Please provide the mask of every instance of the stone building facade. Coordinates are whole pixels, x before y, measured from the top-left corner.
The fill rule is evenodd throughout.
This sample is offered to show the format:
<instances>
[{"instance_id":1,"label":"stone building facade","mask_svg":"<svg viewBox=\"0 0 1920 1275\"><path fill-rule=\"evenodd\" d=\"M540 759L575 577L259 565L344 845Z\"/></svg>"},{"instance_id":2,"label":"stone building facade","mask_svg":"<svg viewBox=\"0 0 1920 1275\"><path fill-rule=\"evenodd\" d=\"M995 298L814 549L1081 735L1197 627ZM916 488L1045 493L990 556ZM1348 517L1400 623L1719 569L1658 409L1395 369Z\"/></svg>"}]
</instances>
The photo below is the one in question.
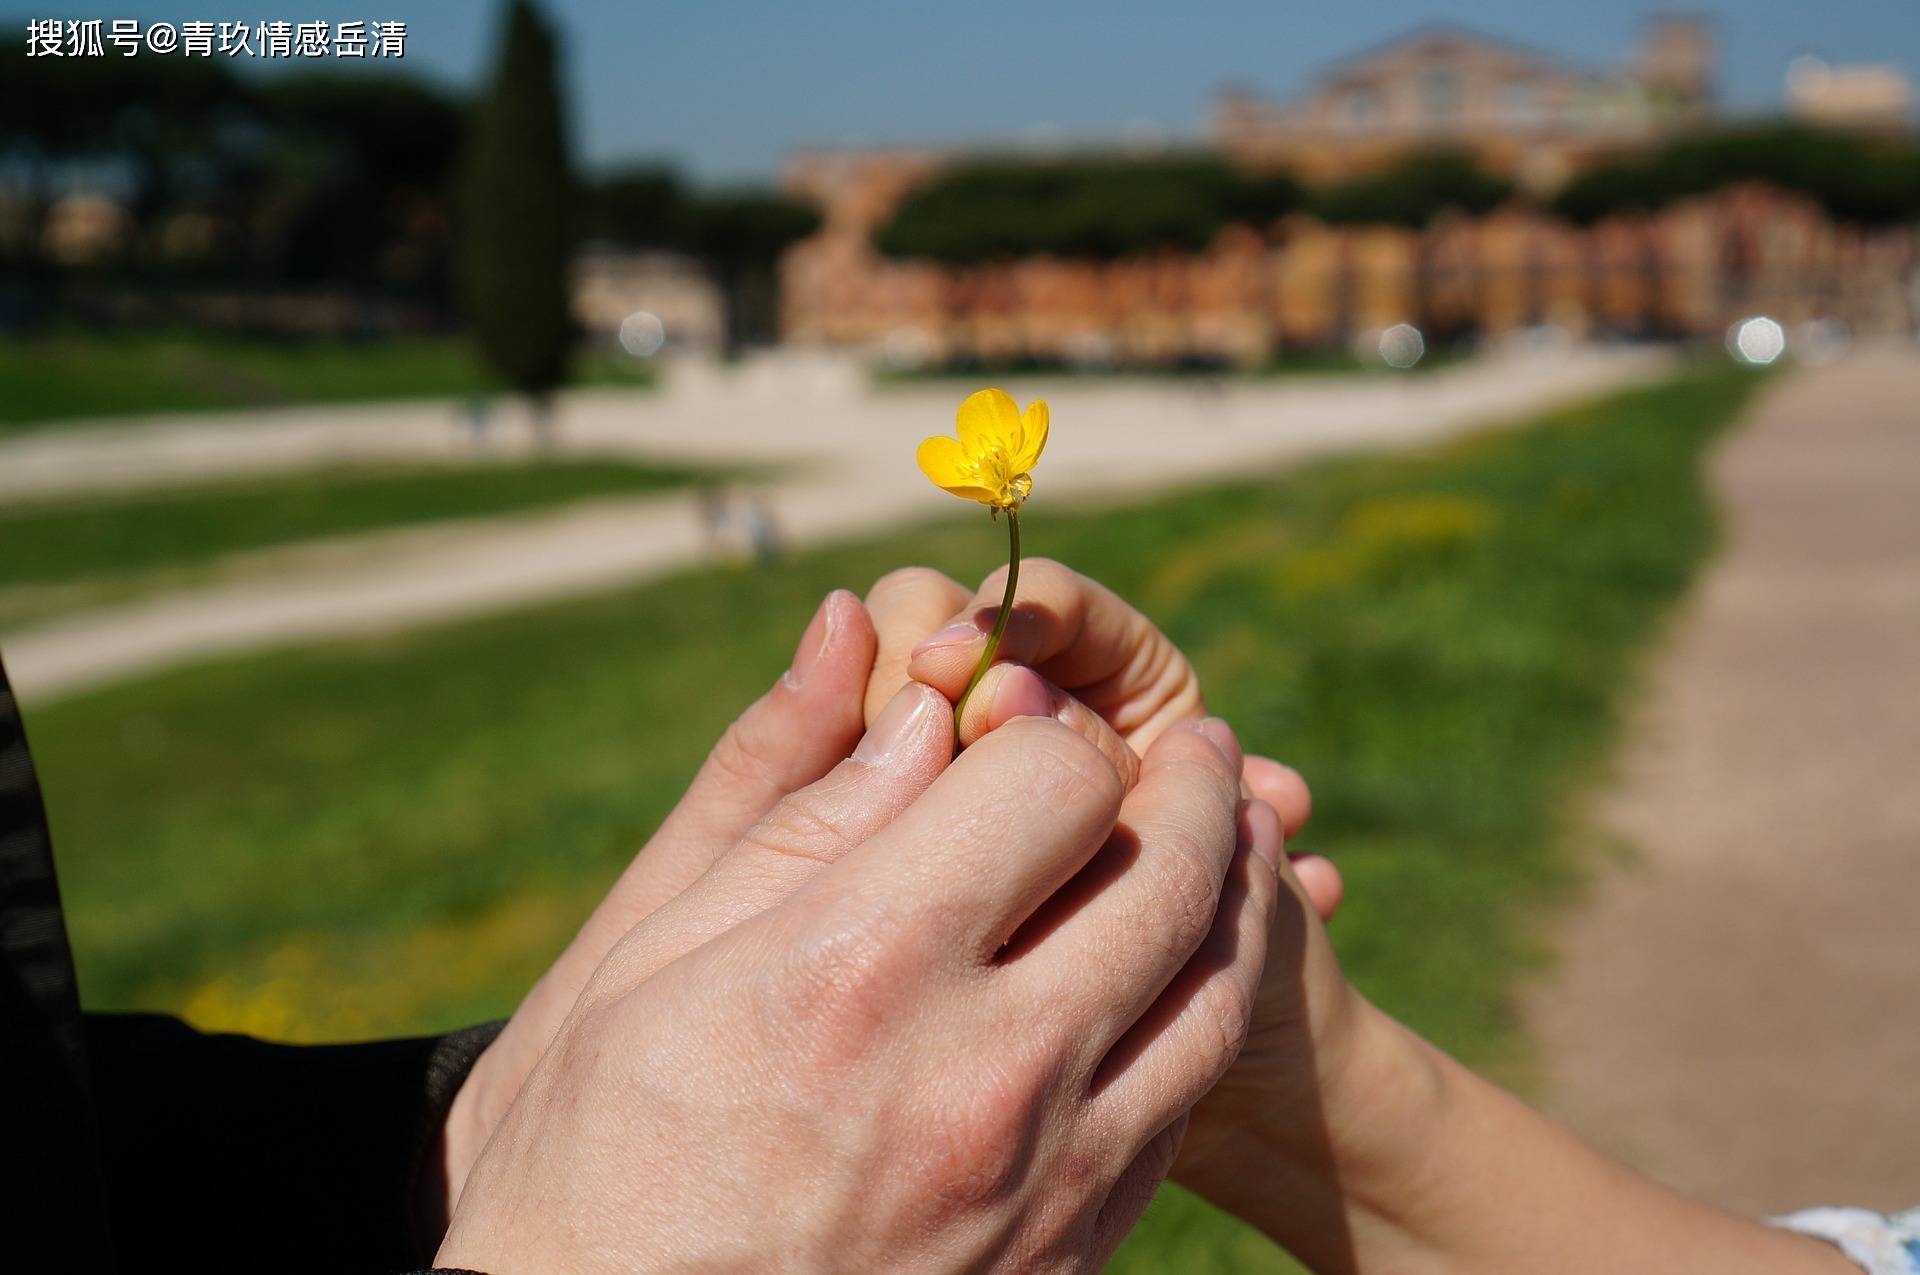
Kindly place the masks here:
<instances>
[{"instance_id":1,"label":"stone building facade","mask_svg":"<svg viewBox=\"0 0 1920 1275\"><path fill-rule=\"evenodd\" d=\"M1703 118L1711 108L1716 61L1711 30L1698 18L1664 17L1650 21L1637 54L1625 67L1602 71L1577 66L1538 52L1453 26L1426 28L1327 68L1305 95L1275 104L1241 89L1222 94L1213 111L1212 140L1222 152L1252 167L1284 167L1311 181L1341 180L1381 165L1415 147L1449 147L1471 151L1483 165L1537 191L1550 191L1595 155L1655 139Z\"/></svg>"},{"instance_id":2,"label":"stone building facade","mask_svg":"<svg viewBox=\"0 0 1920 1275\"><path fill-rule=\"evenodd\" d=\"M1811 200L1761 186L1734 187L1648 215L1617 217L1583 229L1518 207L1481 218L1444 220L1421 232L1383 227L1334 227L1296 216L1266 230L1231 227L1204 254L1167 254L1104 263L1035 258L963 268L881 260L857 244L822 238L795 247L785 264L785 332L792 342L864 348L903 365L1031 359L1084 364L1200 361L1253 366L1290 347L1336 348L1363 333L1405 320L1437 339L1497 336L1545 324L1572 336L1715 337L1738 316L1764 312L1787 323L1832 316L1861 331L1913 331L1920 240L1910 228L1868 231L1831 222Z\"/></svg>"},{"instance_id":3,"label":"stone building facade","mask_svg":"<svg viewBox=\"0 0 1920 1275\"><path fill-rule=\"evenodd\" d=\"M1370 330L1407 320L1440 340L1550 324L1575 335L1708 336L1739 315L1762 310L1786 321L1831 314L1863 329L1912 328L1917 247L1911 229L1872 233L1833 224L1808 199L1758 187L1728 190L1647 215L1622 216L1583 230L1517 206L1480 219L1444 220L1420 232L1384 227L1332 227L1298 215L1267 227L1229 227L1203 254L1165 253L1108 263L1035 258L963 267L882 258L871 237L904 196L954 158L928 150L802 153L788 168L787 186L824 210L821 231L790 249L782 264L782 334L792 342L859 347L904 364L1013 359L1153 363L1187 360L1255 365L1290 347L1334 347ZM1655 21L1629 66L1594 72L1452 28L1425 30L1330 68L1302 99L1276 106L1229 94L1215 114L1213 144L1247 167L1286 166L1310 179L1337 180L1416 149L1442 145L1471 148L1486 164L1544 191L1595 155L1657 140L1710 110L1714 61L1708 30L1694 21Z\"/></svg>"}]
</instances>

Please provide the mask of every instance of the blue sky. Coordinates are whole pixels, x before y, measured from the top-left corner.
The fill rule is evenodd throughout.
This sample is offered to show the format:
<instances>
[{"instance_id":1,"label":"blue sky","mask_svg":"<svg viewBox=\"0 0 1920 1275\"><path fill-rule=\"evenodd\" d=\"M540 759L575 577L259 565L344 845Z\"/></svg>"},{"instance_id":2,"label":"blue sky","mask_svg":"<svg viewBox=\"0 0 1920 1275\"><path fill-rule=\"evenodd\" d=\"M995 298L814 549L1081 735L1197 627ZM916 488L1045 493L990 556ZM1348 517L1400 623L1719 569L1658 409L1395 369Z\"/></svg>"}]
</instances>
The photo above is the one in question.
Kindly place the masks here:
<instances>
[{"instance_id":1,"label":"blue sky","mask_svg":"<svg viewBox=\"0 0 1920 1275\"><path fill-rule=\"evenodd\" d=\"M544 0L564 34L577 150L592 165L646 158L669 159L709 182L773 177L788 150L806 144L1197 135L1217 87L1238 81L1278 96L1302 88L1322 63L1429 21L1455 21L1596 67L1625 59L1651 6L1575 0L1497 0L1451 5L1384 0L1361 4L1292 0L1197 0L1176 4L1107 0L984 0L934 5L845 0L721 0L633 3ZM1786 62L1809 51L1835 61L1894 61L1920 81L1920 0L1710 0L1689 6L1717 20L1723 99L1733 110L1762 110L1778 103ZM498 9L483 0L301 0L296 4L117 0L109 7L59 0L40 9L43 16L245 20L400 19L409 23L408 67L465 86L486 67Z\"/></svg>"}]
</instances>

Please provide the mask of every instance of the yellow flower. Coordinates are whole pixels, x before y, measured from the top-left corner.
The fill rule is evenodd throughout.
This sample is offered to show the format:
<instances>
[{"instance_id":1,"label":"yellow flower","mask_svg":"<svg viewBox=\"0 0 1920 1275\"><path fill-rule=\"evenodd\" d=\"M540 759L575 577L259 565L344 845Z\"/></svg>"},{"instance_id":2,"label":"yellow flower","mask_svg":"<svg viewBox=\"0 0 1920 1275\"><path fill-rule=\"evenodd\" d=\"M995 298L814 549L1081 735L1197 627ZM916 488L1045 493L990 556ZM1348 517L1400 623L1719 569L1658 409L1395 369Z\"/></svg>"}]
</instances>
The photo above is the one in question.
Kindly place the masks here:
<instances>
[{"instance_id":1,"label":"yellow flower","mask_svg":"<svg viewBox=\"0 0 1920 1275\"><path fill-rule=\"evenodd\" d=\"M1050 413L1044 400L1034 400L1022 414L1012 398L1000 389L986 389L970 395L957 410L956 437L934 436L923 440L915 455L920 468L932 482L954 495L984 503L994 510L1016 510L1032 489L1031 469L1038 463L1047 439Z\"/></svg>"}]
</instances>

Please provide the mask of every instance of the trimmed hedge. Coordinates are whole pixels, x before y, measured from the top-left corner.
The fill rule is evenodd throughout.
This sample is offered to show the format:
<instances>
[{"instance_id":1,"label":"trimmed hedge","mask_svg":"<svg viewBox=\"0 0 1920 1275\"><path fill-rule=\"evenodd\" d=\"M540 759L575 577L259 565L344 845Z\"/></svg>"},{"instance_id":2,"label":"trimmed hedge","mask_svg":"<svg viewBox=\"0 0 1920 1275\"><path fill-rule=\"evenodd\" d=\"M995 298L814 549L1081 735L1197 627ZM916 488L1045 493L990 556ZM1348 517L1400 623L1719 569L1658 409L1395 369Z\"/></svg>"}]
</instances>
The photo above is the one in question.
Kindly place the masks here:
<instances>
[{"instance_id":1,"label":"trimmed hedge","mask_svg":"<svg viewBox=\"0 0 1920 1275\"><path fill-rule=\"evenodd\" d=\"M1203 157L1138 159L1100 157L1059 160L984 159L958 165L908 197L874 239L879 249L888 256L923 258L950 264L967 264L995 258L1043 254L1085 259L1110 259L1161 249L1200 251L1229 223L1267 221L1302 206L1301 188L1286 175L1247 175L1222 159Z\"/></svg>"},{"instance_id":2,"label":"trimmed hedge","mask_svg":"<svg viewBox=\"0 0 1920 1275\"><path fill-rule=\"evenodd\" d=\"M1681 138L1645 155L1622 157L1581 174L1560 191L1551 205L1556 213L1582 226L1620 212L1652 210L1738 182L1757 181L1806 194L1836 221L1880 226L1920 219L1920 152L1911 143L1801 125L1775 125Z\"/></svg>"},{"instance_id":3,"label":"trimmed hedge","mask_svg":"<svg viewBox=\"0 0 1920 1275\"><path fill-rule=\"evenodd\" d=\"M1513 183L1485 172L1472 157L1462 152L1440 150L1409 155L1379 172L1339 184L1317 193L1313 208L1324 221L1333 224L1380 224L1422 228L1444 211L1457 211L1476 216L1491 211L1513 196Z\"/></svg>"},{"instance_id":4,"label":"trimmed hedge","mask_svg":"<svg viewBox=\"0 0 1920 1275\"><path fill-rule=\"evenodd\" d=\"M1290 212L1307 211L1330 223L1424 227L1444 211L1483 215L1515 197L1514 183L1485 171L1466 151L1433 150L1409 155L1379 172L1309 192L1286 174L1252 175L1217 157L1136 158L1105 156L1047 160L988 158L957 164L908 197L873 237L878 250L891 257L927 259L956 266L1033 255L1106 260L1159 250L1200 251L1229 223L1260 225ZM1836 221L1873 226L1920 220L1920 149L1910 142L1795 124L1772 125L1683 136L1645 154L1622 156L1577 176L1549 202L1550 211L1580 226L1626 211L1655 209L1736 183L1755 180L1809 195Z\"/></svg>"}]
</instances>

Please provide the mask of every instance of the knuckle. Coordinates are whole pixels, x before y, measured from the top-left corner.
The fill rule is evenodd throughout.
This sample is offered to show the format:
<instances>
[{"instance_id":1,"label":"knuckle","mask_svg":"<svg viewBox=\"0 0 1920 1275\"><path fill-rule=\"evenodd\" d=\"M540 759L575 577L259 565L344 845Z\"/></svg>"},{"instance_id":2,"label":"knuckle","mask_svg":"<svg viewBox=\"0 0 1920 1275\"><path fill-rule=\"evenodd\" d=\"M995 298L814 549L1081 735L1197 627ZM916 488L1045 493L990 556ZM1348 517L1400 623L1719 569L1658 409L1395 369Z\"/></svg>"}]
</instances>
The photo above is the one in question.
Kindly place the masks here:
<instances>
[{"instance_id":1,"label":"knuckle","mask_svg":"<svg viewBox=\"0 0 1920 1275\"><path fill-rule=\"evenodd\" d=\"M1239 802L1238 776L1232 773L1226 757L1214 744L1192 729L1170 732L1161 746L1164 751L1158 760L1170 788L1191 793L1209 800Z\"/></svg>"},{"instance_id":2,"label":"knuckle","mask_svg":"<svg viewBox=\"0 0 1920 1275\"><path fill-rule=\"evenodd\" d=\"M950 1215L971 1211L1007 1198L1018 1186L1031 1153L1032 1134L1039 1105L1039 1086L1017 1068L990 1062L970 1067L943 1088L943 1097L922 1115L917 1140L922 1152L914 1162L915 1174L939 1213Z\"/></svg>"},{"instance_id":3,"label":"knuckle","mask_svg":"<svg viewBox=\"0 0 1920 1275\"><path fill-rule=\"evenodd\" d=\"M1182 854L1171 857L1159 880L1160 894L1167 904L1161 918L1167 943L1180 954L1189 954L1197 948L1212 928L1218 904L1220 882L1195 855Z\"/></svg>"},{"instance_id":4,"label":"knuckle","mask_svg":"<svg viewBox=\"0 0 1920 1275\"><path fill-rule=\"evenodd\" d=\"M1097 743L1120 779L1123 791L1131 792L1137 784L1140 773L1140 760L1137 753L1104 722L1100 722Z\"/></svg>"},{"instance_id":5,"label":"knuckle","mask_svg":"<svg viewBox=\"0 0 1920 1275\"><path fill-rule=\"evenodd\" d=\"M1097 745L1068 726L1050 718L1018 718L984 738L976 748L995 740L994 750L1006 752L1006 766L1017 774L1037 797L1062 806L1085 804L1111 818L1117 817L1125 786L1110 760Z\"/></svg>"},{"instance_id":6,"label":"knuckle","mask_svg":"<svg viewBox=\"0 0 1920 1275\"><path fill-rule=\"evenodd\" d=\"M1208 1085L1230 1067L1247 1041L1254 1018L1254 998L1251 988L1240 978L1226 977L1215 979L1198 1000L1195 1009L1200 1014L1202 1027L1201 1058L1209 1067Z\"/></svg>"},{"instance_id":7,"label":"knuckle","mask_svg":"<svg viewBox=\"0 0 1920 1275\"><path fill-rule=\"evenodd\" d=\"M1144 698L1154 703L1160 715L1177 719L1197 717L1204 713L1205 707L1197 673L1181 652L1168 641L1156 634L1154 645L1158 653L1158 665L1149 684L1152 689Z\"/></svg>"},{"instance_id":8,"label":"knuckle","mask_svg":"<svg viewBox=\"0 0 1920 1275\"><path fill-rule=\"evenodd\" d=\"M1229 797L1214 805L1182 804L1160 809L1139 832L1158 867L1155 893L1168 903L1167 924L1173 942L1189 951L1200 943L1212 925L1237 840L1233 798Z\"/></svg>"},{"instance_id":9,"label":"knuckle","mask_svg":"<svg viewBox=\"0 0 1920 1275\"><path fill-rule=\"evenodd\" d=\"M756 995L763 1019L771 1024L772 1036L800 1052L809 1066L803 1070L827 1079L862 1056L896 1014L913 980L914 964L906 958L893 926L867 915L795 940L763 974Z\"/></svg>"},{"instance_id":10,"label":"knuckle","mask_svg":"<svg viewBox=\"0 0 1920 1275\"><path fill-rule=\"evenodd\" d=\"M821 866L830 864L840 859L855 841L845 828L831 803L810 788L787 795L772 807L742 838L742 848L759 850L773 856Z\"/></svg>"},{"instance_id":11,"label":"knuckle","mask_svg":"<svg viewBox=\"0 0 1920 1275\"><path fill-rule=\"evenodd\" d=\"M959 591L959 586L944 574L932 568L923 566L909 566L891 570L877 579L869 591L867 600L870 607L882 603L890 603L922 592L940 596Z\"/></svg>"},{"instance_id":12,"label":"knuckle","mask_svg":"<svg viewBox=\"0 0 1920 1275\"><path fill-rule=\"evenodd\" d=\"M1129 632L1124 644L1129 653L1114 680L1132 689L1115 722L1123 730L1137 730L1153 722L1170 722L1201 715L1204 709L1198 675L1182 651L1144 616L1131 611L1126 622Z\"/></svg>"},{"instance_id":13,"label":"knuckle","mask_svg":"<svg viewBox=\"0 0 1920 1275\"><path fill-rule=\"evenodd\" d=\"M1053 614L1063 635L1078 635L1086 624L1089 589L1094 588L1084 576L1059 561L1048 558L1022 558L1019 594L1022 598L1041 599Z\"/></svg>"},{"instance_id":14,"label":"knuckle","mask_svg":"<svg viewBox=\"0 0 1920 1275\"><path fill-rule=\"evenodd\" d=\"M562 1075L576 1078L576 1083L584 1083L584 1078L600 1074L611 1058L619 1056L618 1044L621 1034L621 998L603 993L584 994L569 1014L545 1052L550 1058L546 1065Z\"/></svg>"},{"instance_id":15,"label":"knuckle","mask_svg":"<svg viewBox=\"0 0 1920 1275\"><path fill-rule=\"evenodd\" d=\"M1037 586L1048 586L1050 592L1060 585L1077 586L1081 578L1077 572L1059 561L1048 557L1023 557L1021 561L1023 580L1029 580Z\"/></svg>"},{"instance_id":16,"label":"knuckle","mask_svg":"<svg viewBox=\"0 0 1920 1275\"><path fill-rule=\"evenodd\" d=\"M1092 1240L1098 1252L1110 1252L1142 1216L1162 1183L1173 1170L1189 1120L1188 1113L1184 1112L1165 1128L1154 1134L1120 1175L1094 1218Z\"/></svg>"},{"instance_id":17,"label":"knuckle","mask_svg":"<svg viewBox=\"0 0 1920 1275\"><path fill-rule=\"evenodd\" d=\"M1150 688L1161 705L1198 708L1201 699L1197 673L1181 649L1169 639L1144 615L1134 611L1132 618L1136 627L1136 658L1141 662L1134 671L1143 686Z\"/></svg>"},{"instance_id":18,"label":"knuckle","mask_svg":"<svg viewBox=\"0 0 1920 1275\"><path fill-rule=\"evenodd\" d=\"M1010 1248L1010 1269L1021 1271L1087 1270L1088 1229L1100 1215L1114 1187L1116 1151L1109 1138L1080 1136L1060 1147L1047 1163L1045 1174L1047 1196L1030 1211Z\"/></svg>"},{"instance_id":19,"label":"knuckle","mask_svg":"<svg viewBox=\"0 0 1920 1275\"><path fill-rule=\"evenodd\" d=\"M784 767L762 731L756 728L753 719L758 705L728 727L709 754L708 764L718 776L735 783L764 788L782 786Z\"/></svg>"},{"instance_id":20,"label":"knuckle","mask_svg":"<svg viewBox=\"0 0 1920 1275\"><path fill-rule=\"evenodd\" d=\"M1232 835L1237 824L1240 799L1237 787L1230 779L1221 756L1202 741L1200 750L1158 757L1150 768L1151 788L1140 817L1185 843L1212 846L1224 835Z\"/></svg>"},{"instance_id":21,"label":"knuckle","mask_svg":"<svg viewBox=\"0 0 1920 1275\"><path fill-rule=\"evenodd\" d=\"M1249 853L1246 877L1248 893L1254 904L1253 925L1263 937L1272 927L1277 913L1280 897L1286 888L1282 883L1280 870L1269 864L1258 855Z\"/></svg>"},{"instance_id":22,"label":"knuckle","mask_svg":"<svg viewBox=\"0 0 1920 1275\"><path fill-rule=\"evenodd\" d=\"M1170 1173L1178 1157L1191 1114L1190 1110L1182 1112L1170 1125L1155 1134L1141 1154L1138 1161L1146 1178L1156 1184Z\"/></svg>"}]
</instances>

